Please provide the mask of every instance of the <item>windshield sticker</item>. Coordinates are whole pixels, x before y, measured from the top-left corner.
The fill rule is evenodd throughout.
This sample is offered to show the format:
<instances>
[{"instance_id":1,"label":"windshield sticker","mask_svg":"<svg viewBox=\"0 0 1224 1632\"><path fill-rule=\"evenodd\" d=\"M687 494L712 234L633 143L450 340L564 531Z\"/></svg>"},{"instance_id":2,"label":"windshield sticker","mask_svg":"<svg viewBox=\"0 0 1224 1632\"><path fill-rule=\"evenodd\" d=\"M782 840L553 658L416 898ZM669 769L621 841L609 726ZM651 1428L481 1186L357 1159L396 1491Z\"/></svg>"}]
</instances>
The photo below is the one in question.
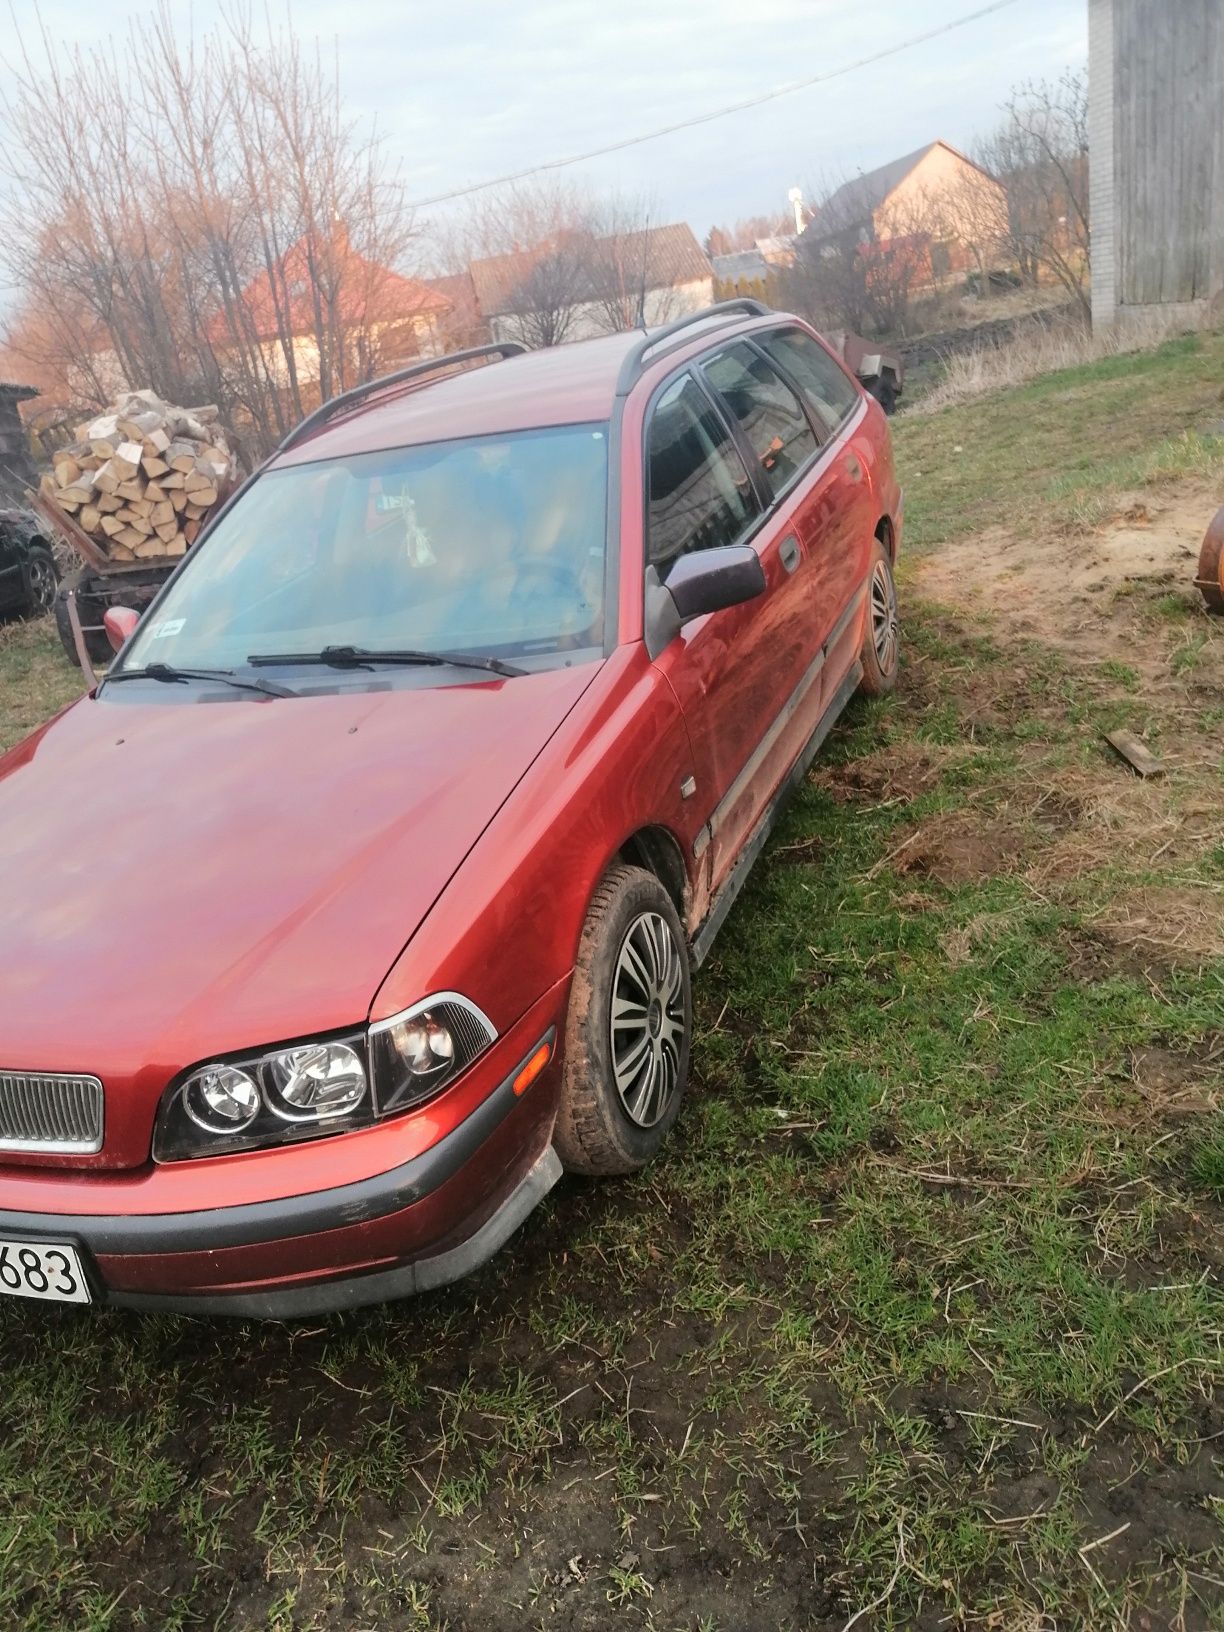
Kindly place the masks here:
<instances>
[{"instance_id":1,"label":"windshield sticker","mask_svg":"<svg viewBox=\"0 0 1224 1632\"><path fill-rule=\"evenodd\" d=\"M150 638L155 639L168 638L178 634L183 628L186 620L182 618L165 621L153 627L150 632Z\"/></svg>"}]
</instances>

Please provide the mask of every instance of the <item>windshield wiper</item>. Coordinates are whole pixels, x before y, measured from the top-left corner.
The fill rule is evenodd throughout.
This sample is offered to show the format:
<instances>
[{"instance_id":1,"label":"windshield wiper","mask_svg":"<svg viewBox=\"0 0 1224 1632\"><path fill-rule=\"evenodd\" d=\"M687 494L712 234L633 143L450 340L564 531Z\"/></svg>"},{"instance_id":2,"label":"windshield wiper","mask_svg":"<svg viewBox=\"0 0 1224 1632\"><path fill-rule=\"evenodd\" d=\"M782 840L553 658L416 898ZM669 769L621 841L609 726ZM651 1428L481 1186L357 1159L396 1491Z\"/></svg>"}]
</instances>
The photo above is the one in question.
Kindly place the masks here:
<instances>
[{"instance_id":1,"label":"windshield wiper","mask_svg":"<svg viewBox=\"0 0 1224 1632\"><path fill-rule=\"evenodd\" d=\"M105 676L103 686L127 680L146 679L168 683L184 683L190 681L215 681L240 689L249 690L276 697L294 697L300 695L291 689L257 677L243 679L231 671L177 667L163 662L153 662L141 668L127 669Z\"/></svg>"},{"instance_id":2,"label":"windshield wiper","mask_svg":"<svg viewBox=\"0 0 1224 1632\"><path fill-rule=\"evenodd\" d=\"M317 652L249 655L246 662L255 667L278 665L310 664L349 668L371 666L377 662L409 666L442 666L449 665L483 670L507 677L523 676L528 671L497 658L442 651L438 652L409 649L371 649L349 645L330 645Z\"/></svg>"}]
</instances>

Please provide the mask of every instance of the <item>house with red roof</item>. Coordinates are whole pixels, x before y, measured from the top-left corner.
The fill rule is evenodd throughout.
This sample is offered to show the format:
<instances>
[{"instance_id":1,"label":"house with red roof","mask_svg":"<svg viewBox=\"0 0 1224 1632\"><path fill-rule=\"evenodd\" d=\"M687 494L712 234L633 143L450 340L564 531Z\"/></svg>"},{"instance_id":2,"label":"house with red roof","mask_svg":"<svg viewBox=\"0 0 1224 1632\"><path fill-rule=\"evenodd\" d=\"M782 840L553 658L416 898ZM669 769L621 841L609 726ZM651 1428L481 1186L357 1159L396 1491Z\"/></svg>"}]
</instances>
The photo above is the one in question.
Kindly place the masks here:
<instances>
[{"instance_id":1,"label":"house with red roof","mask_svg":"<svg viewBox=\"0 0 1224 1632\"><path fill-rule=\"evenodd\" d=\"M209 324L209 338L219 352L256 342L273 379L288 384L291 372L299 387L324 380L333 392L421 357L435 356L445 349L444 327L453 302L436 287L401 274L357 252L342 225L329 235L305 234L271 268L260 272L233 301L223 303Z\"/></svg>"}]
</instances>

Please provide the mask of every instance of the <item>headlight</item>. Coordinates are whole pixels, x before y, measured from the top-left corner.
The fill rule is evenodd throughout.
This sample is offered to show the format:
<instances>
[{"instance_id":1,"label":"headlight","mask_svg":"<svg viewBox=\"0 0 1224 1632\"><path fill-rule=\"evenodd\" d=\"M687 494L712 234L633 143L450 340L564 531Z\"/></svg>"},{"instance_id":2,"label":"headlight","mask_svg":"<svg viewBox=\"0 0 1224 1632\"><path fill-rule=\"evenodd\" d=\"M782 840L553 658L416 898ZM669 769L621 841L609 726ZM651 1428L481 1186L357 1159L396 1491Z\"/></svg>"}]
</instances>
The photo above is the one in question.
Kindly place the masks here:
<instances>
[{"instance_id":1,"label":"headlight","mask_svg":"<svg viewBox=\"0 0 1224 1632\"><path fill-rule=\"evenodd\" d=\"M291 1121L320 1121L347 1114L359 1105L365 1097L367 1086L365 1066L354 1048L344 1043L316 1043L270 1055L267 1062L270 1091L268 1097L269 1109Z\"/></svg>"},{"instance_id":2,"label":"headlight","mask_svg":"<svg viewBox=\"0 0 1224 1632\"><path fill-rule=\"evenodd\" d=\"M481 1010L457 993L443 993L370 1027L369 1037L371 1070L381 1115L403 1109L430 1097L472 1063L496 1037L496 1031Z\"/></svg>"},{"instance_id":3,"label":"headlight","mask_svg":"<svg viewBox=\"0 0 1224 1632\"><path fill-rule=\"evenodd\" d=\"M283 1144L371 1125L376 1120L414 1107L449 1084L496 1039L496 1031L480 1010L457 993L442 993L359 1034L301 1042L195 1068L168 1090L160 1107L153 1142L153 1159L164 1162Z\"/></svg>"},{"instance_id":4,"label":"headlight","mask_svg":"<svg viewBox=\"0 0 1224 1632\"><path fill-rule=\"evenodd\" d=\"M225 1134L239 1131L248 1127L258 1114L260 1107L260 1094L256 1083L246 1072L227 1065L217 1065L197 1073L184 1084L182 1095L183 1108L190 1119L207 1132Z\"/></svg>"}]
</instances>

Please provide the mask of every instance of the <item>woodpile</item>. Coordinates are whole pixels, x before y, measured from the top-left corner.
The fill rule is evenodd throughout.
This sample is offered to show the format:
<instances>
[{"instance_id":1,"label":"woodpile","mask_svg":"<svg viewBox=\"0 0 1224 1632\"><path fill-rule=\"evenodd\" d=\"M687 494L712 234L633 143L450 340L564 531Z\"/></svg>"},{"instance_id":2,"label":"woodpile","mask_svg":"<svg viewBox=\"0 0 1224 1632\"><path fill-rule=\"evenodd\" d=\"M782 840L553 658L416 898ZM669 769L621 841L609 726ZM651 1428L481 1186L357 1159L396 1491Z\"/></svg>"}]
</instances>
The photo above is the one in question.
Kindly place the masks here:
<instances>
[{"instance_id":1,"label":"woodpile","mask_svg":"<svg viewBox=\"0 0 1224 1632\"><path fill-rule=\"evenodd\" d=\"M78 532L109 561L126 562L183 555L197 537L210 512L232 489L237 473L235 457L218 422L215 406L185 409L166 403L150 390L126 393L105 414L77 427L77 442L55 453L52 472L42 478L39 496L68 519L62 531L79 548L84 548Z\"/></svg>"}]
</instances>

